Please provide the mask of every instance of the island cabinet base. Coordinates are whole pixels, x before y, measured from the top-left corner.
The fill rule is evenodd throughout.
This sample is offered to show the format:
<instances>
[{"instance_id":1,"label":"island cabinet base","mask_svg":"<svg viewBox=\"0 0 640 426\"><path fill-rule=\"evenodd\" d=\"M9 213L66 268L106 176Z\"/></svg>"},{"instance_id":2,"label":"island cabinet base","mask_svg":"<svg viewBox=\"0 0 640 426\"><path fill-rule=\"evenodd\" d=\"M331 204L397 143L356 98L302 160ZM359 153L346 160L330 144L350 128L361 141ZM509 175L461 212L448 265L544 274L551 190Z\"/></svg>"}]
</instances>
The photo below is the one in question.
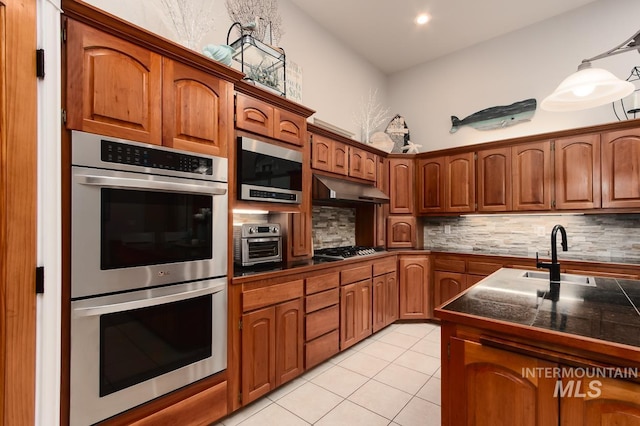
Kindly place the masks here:
<instances>
[{"instance_id":1,"label":"island cabinet base","mask_svg":"<svg viewBox=\"0 0 640 426\"><path fill-rule=\"evenodd\" d=\"M633 359L615 359L615 363L605 363L597 356L593 359L581 355L559 343L553 348L546 342L537 343L525 337L459 325L449 321L443 321L441 330L442 336L442 425L458 426L463 425L486 426L499 424L506 425L572 426L593 425L603 426L624 425L640 425L640 356Z\"/></svg>"}]
</instances>

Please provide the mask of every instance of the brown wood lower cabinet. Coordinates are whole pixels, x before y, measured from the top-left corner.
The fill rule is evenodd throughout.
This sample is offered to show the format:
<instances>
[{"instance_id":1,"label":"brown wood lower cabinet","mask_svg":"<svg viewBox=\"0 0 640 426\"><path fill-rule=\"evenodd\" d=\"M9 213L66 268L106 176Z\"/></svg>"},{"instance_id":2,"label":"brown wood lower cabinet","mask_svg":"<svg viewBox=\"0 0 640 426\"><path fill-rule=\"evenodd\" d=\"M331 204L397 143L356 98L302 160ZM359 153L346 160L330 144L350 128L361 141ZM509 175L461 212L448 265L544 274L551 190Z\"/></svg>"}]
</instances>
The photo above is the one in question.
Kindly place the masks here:
<instances>
[{"instance_id":1,"label":"brown wood lower cabinet","mask_svg":"<svg viewBox=\"0 0 640 426\"><path fill-rule=\"evenodd\" d=\"M305 368L309 369L339 352L339 347L340 310L339 306L340 298L340 275L337 271L306 279L305 316Z\"/></svg>"},{"instance_id":2,"label":"brown wood lower cabinet","mask_svg":"<svg viewBox=\"0 0 640 426\"><path fill-rule=\"evenodd\" d=\"M467 288L467 276L462 273L442 271L434 271L434 305L437 307L458 294Z\"/></svg>"},{"instance_id":3,"label":"brown wood lower cabinet","mask_svg":"<svg viewBox=\"0 0 640 426\"><path fill-rule=\"evenodd\" d=\"M425 255L399 255L399 319L428 319L432 317L432 312L429 277L430 273L429 266L429 258Z\"/></svg>"},{"instance_id":4,"label":"brown wood lower cabinet","mask_svg":"<svg viewBox=\"0 0 640 426\"><path fill-rule=\"evenodd\" d=\"M372 290L373 296L373 311L372 315L373 319L372 330L375 333L398 319L398 283L395 271L373 277L373 286Z\"/></svg>"},{"instance_id":5,"label":"brown wood lower cabinet","mask_svg":"<svg viewBox=\"0 0 640 426\"><path fill-rule=\"evenodd\" d=\"M372 279L368 279L341 286L340 293L340 349L343 350L366 338L372 334Z\"/></svg>"},{"instance_id":6,"label":"brown wood lower cabinet","mask_svg":"<svg viewBox=\"0 0 640 426\"><path fill-rule=\"evenodd\" d=\"M296 297L291 300L247 312L242 315L242 403L246 404L258 398L302 373L304 369L303 359L304 331L304 310L302 297ZM289 295L302 294L302 280L272 286L273 292L268 287L252 291L252 295L244 298L245 307L268 302L269 298L276 298L279 292Z\"/></svg>"}]
</instances>

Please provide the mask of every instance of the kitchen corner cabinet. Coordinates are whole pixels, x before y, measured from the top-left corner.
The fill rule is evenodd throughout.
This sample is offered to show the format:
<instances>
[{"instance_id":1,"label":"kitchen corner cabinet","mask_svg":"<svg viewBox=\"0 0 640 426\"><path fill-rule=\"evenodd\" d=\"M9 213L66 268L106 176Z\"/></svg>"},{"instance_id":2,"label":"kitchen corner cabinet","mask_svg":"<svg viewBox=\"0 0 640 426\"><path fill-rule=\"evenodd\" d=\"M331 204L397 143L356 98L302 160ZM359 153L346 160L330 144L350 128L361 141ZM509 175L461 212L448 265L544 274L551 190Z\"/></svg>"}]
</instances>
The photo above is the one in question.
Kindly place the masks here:
<instances>
[{"instance_id":1,"label":"kitchen corner cabinet","mask_svg":"<svg viewBox=\"0 0 640 426\"><path fill-rule=\"evenodd\" d=\"M420 214L439 213L445 211L445 185L444 181L445 157L437 157L433 158L426 158L417 160L417 203L418 201L417 212Z\"/></svg>"},{"instance_id":2,"label":"kitchen corner cabinet","mask_svg":"<svg viewBox=\"0 0 640 426\"><path fill-rule=\"evenodd\" d=\"M600 164L600 134L589 134L554 140L555 190L555 209L592 209L601 207Z\"/></svg>"},{"instance_id":3,"label":"kitchen corner cabinet","mask_svg":"<svg viewBox=\"0 0 640 426\"><path fill-rule=\"evenodd\" d=\"M601 134L602 208L640 208L640 128L609 132Z\"/></svg>"},{"instance_id":4,"label":"kitchen corner cabinet","mask_svg":"<svg viewBox=\"0 0 640 426\"><path fill-rule=\"evenodd\" d=\"M477 151L477 212L507 212L512 210L512 172L511 147L484 150Z\"/></svg>"},{"instance_id":5,"label":"kitchen corner cabinet","mask_svg":"<svg viewBox=\"0 0 640 426\"><path fill-rule=\"evenodd\" d=\"M551 145L549 140L540 142L512 146L513 191L513 211L540 210L551 210L551 204L552 177L551 158Z\"/></svg>"},{"instance_id":6,"label":"kitchen corner cabinet","mask_svg":"<svg viewBox=\"0 0 640 426\"><path fill-rule=\"evenodd\" d=\"M340 350L343 350L357 343L372 334L372 267L370 263L366 263L365 265L352 267L354 268L341 271L340 284Z\"/></svg>"},{"instance_id":7,"label":"kitchen corner cabinet","mask_svg":"<svg viewBox=\"0 0 640 426\"><path fill-rule=\"evenodd\" d=\"M429 258L425 255L400 255L398 261L399 287L399 319L428 319L432 318L431 294L429 275L430 275L430 263Z\"/></svg>"},{"instance_id":8,"label":"kitchen corner cabinet","mask_svg":"<svg viewBox=\"0 0 640 426\"><path fill-rule=\"evenodd\" d=\"M434 271L434 303L435 307L438 307L447 301L460 293L467 288L467 277L464 273L443 271Z\"/></svg>"},{"instance_id":9,"label":"kitchen corner cabinet","mask_svg":"<svg viewBox=\"0 0 640 426\"><path fill-rule=\"evenodd\" d=\"M306 138L306 119L299 115L280 109L260 100L254 98L241 93L236 93L236 99L235 103L236 113L236 127L245 130L258 134L300 146L304 145Z\"/></svg>"},{"instance_id":10,"label":"kitchen corner cabinet","mask_svg":"<svg viewBox=\"0 0 640 426\"><path fill-rule=\"evenodd\" d=\"M386 240L387 248L413 248L417 247L418 236L417 235L418 230L416 217L412 216L387 216L387 233Z\"/></svg>"},{"instance_id":11,"label":"kitchen corner cabinet","mask_svg":"<svg viewBox=\"0 0 640 426\"><path fill-rule=\"evenodd\" d=\"M67 128L109 136L223 157L227 157L227 145L232 136L232 83L181 63L161 56L144 48L68 18L67 23Z\"/></svg>"},{"instance_id":12,"label":"kitchen corner cabinet","mask_svg":"<svg viewBox=\"0 0 640 426\"><path fill-rule=\"evenodd\" d=\"M157 145L162 144L162 57L153 52L68 18L67 23L66 61L67 77L67 128L116 137Z\"/></svg>"},{"instance_id":13,"label":"kitchen corner cabinet","mask_svg":"<svg viewBox=\"0 0 640 426\"><path fill-rule=\"evenodd\" d=\"M311 167L318 170L321 170L345 176L348 175L349 170L348 155L348 150L346 144L328 138L320 135L311 134L311 141L312 150L311 161Z\"/></svg>"},{"instance_id":14,"label":"kitchen corner cabinet","mask_svg":"<svg viewBox=\"0 0 640 426\"><path fill-rule=\"evenodd\" d=\"M302 373L304 369L303 349L304 345L304 331L303 280L295 281L244 291L242 295L243 312L241 333L242 337L242 404L244 405L258 398Z\"/></svg>"},{"instance_id":15,"label":"kitchen corner cabinet","mask_svg":"<svg viewBox=\"0 0 640 426\"><path fill-rule=\"evenodd\" d=\"M414 160L411 158L392 158L388 160L389 166L390 205L389 208L389 213L394 214L402 214L409 215L414 213Z\"/></svg>"}]
</instances>

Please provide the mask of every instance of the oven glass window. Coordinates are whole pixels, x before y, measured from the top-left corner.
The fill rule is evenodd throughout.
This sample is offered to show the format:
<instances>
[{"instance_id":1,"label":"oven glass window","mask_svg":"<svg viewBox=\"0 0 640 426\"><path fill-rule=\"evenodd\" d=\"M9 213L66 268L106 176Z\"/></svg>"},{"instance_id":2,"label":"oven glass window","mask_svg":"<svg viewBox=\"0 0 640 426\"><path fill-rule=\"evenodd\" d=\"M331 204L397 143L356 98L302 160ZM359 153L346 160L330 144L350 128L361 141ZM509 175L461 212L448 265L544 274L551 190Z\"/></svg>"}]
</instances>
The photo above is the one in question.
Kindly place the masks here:
<instances>
[{"instance_id":1,"label":"oven glass window","mask_svg":"<svg viewBox=\"0 0 640 426\"><path fill-rule=\"evenodd\" d=\"M268 257L278 256L279 241L265 241L257 242L249 240L248 242L249 252L249 259L258 259Z\"/></svg>"},{"instance_id":2,"label":"oven glass window","mask_svg":"<svg viewBox=\"0 0 640 426\"><path fill-rule=\"evenodd\" d=\"M102 315L100 321L100 397L104 396L209 357L212 353L212 295L207 295L183 301L134 310Z\"/></svg>"},{"instance_id":3,"label":"oven glass window","mask_svg":"<svg viewBox=\"0 0 640 426\"><path fill-rule=\"evenodd\" d=\"M212 195L171 193L103 188L101 192L101 269L105 270L110 269L207 259L212 258Z\"/></svg>"},{"instance_id":4,"label":"oven glass window","mask_svg":"<svg viewBox=\"0 0 640 426\"><path fill-rule=\"evenodd\" d=\"M253 185L271 188L300 191L302 190L302 167L301 163L254 152L243 149L239 166L241 171L240 183L244 184Z\"/></svg>"}]
</instances>

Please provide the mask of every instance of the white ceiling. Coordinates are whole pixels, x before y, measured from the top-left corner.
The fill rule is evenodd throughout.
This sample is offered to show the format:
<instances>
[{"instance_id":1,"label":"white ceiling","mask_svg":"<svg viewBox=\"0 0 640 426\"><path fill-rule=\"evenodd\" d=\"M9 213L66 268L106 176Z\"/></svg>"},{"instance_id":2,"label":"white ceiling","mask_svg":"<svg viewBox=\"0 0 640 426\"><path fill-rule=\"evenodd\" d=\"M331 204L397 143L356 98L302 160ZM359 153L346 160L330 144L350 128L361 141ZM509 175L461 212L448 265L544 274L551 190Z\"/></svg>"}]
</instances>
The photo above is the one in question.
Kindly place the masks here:
<instances>
[{"instance_id":1,"label":"white ceiling","mask_svg":"<svg viewBox=\"0 0 640 426\"><path fill-rule=\"evenodd\" d=\"M533 24L582 6L596 0L290 0L327 30L386 74L390 74ZM413 22L419 13L427 13L432 18L426 25L419 27Z\"/></svg>"}]
</instances>

